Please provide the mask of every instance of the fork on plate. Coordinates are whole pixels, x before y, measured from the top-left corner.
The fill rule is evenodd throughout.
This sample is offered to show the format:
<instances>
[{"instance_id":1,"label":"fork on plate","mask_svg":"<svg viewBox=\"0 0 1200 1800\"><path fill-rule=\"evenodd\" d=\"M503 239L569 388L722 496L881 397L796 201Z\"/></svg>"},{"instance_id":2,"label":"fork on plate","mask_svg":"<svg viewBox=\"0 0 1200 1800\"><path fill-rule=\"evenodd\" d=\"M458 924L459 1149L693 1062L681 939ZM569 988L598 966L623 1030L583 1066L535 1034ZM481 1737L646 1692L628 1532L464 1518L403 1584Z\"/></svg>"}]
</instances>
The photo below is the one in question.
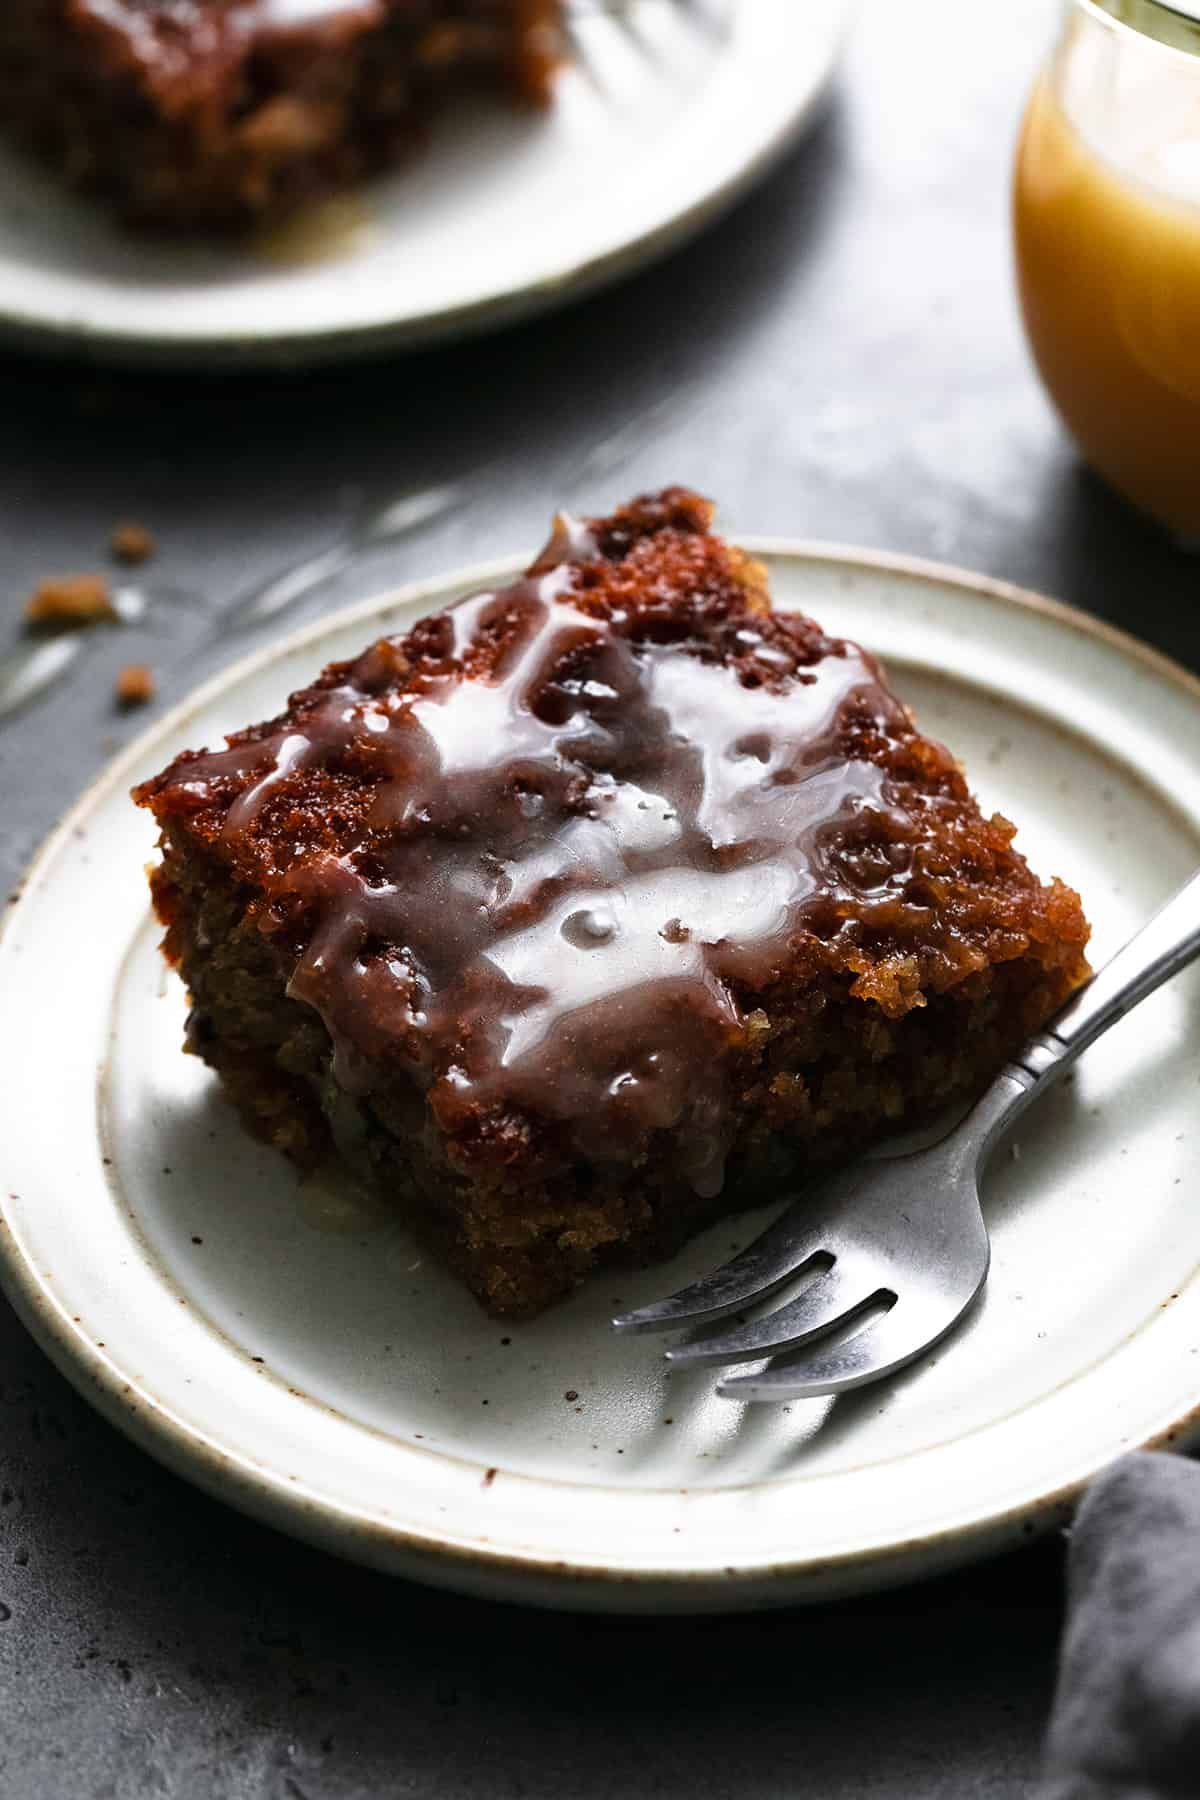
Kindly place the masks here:
<instances>
[{"instance_id":1,"label":"fork on plate","mask_svg":"<svg viewBox=\"0 0 1200 1800\"><path fill-rule=\"evenodd\" d=\"M1200 954L1200 878L1198 873L1055 1017L1000 1073L962 1121L940 1142L907 1155L863 1161L819 1178L765 1233L727 1264L666 1300L617 1317L611 1322L618 1332L671 1331L703 1326L756 1306L799 1277L808 1282L794 1299L731 1331L683 1343L665 1352L673 1367L769 1360L758 1371L723 1377L717 1392L742 1401L781 1401L841 1392L878 1380L912 1362L953 1328L982 1290L989 1264L989 1244L977 1187L991 1153L1020 1114L1114 1023Z\"/></svg>"},{"instance_id":2,"label":"fork on plate","mask_svg":"<svg viewBox=\"0 0 1200 1800\"><path fill-rule=\"evenodd\" d=\"M653 43L642 38L643 29L654 16L671 19L676 27L696 36L718 42L729 36L731 0L566 0L563 12L563 26L574 53L586 66L596 45L591 31L597 22L608 23L617 29L631 45L649 55Z\"/></svg>"}]
</instances>

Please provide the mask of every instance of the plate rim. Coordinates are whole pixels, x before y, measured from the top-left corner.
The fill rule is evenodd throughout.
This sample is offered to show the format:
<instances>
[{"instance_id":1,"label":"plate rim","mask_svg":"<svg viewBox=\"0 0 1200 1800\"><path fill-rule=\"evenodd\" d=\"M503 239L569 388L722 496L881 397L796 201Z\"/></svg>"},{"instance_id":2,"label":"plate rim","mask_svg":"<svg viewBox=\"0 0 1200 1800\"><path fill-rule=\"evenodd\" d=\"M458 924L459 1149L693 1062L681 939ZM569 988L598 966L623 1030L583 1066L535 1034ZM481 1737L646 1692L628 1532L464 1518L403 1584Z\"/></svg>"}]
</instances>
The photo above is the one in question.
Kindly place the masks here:
<instances>
[{"instance_id":1,"label":"plate rim","mask_svg":"<svg viewBox=\"0 0 1200 1800\"><path fill-rule=\"evenodd\" d=\"M569 261L559 270L456 305L370 323L263 333L241 330L185 337L165 333L125 331L113 323L97 327L65 309L57 318L40 317L23 308L0 305L0 341L17 350L72 356L87 362L118 367L220 369L315 367L366 358L391 350L416 350L451 341L461 341L526 321L597 293L685 245L726 214L775 167L818 119L828 99L836 70L860 0L824 0L831 11L827 55L809 87L754 154L686 206L607 249Z\"/></svg>"},{"instance_id":2,"label":"plate rim","mask_svg":"<svg viewBox=\"0 0 1200 1800\"><path fill-rule=\"evenodd\" d=\"M0 1193L0 1288L35 1341L72 1385L108 1420L156 1460L224 1503L298 1539L379 1568L480 1595L537 1605L622 1612L752 1610L876 1591L953 1568L1066 1523L1091 1474L982 1517L931 1528L907 1540L850 1549L815 1560L801 1556L755 1568L619 1568L559 1560L482 1543L457 1542L357 1515L341 1505L290 1487L285 1477L217 1444L179 1418L143 1384L132 1385L68 1314L33 1262L23 1255ZM42 841L0 911L0 952L44 866L99 799L120 785L130 770L232 687L336 632L452 591L466 593L525 565L528 555L508 555L404 584L295 627L214 673L146 728L91 780ZM1122 628L1036 591L936 560L826 540L734 533L740 545L757 556L916 577L1039 614L1140 664L1200 706L1200 675ZM1129 1448L1182 1450L1200 1439L1200 1396L1185 1412Z\"/></svg>"}]
</instances>

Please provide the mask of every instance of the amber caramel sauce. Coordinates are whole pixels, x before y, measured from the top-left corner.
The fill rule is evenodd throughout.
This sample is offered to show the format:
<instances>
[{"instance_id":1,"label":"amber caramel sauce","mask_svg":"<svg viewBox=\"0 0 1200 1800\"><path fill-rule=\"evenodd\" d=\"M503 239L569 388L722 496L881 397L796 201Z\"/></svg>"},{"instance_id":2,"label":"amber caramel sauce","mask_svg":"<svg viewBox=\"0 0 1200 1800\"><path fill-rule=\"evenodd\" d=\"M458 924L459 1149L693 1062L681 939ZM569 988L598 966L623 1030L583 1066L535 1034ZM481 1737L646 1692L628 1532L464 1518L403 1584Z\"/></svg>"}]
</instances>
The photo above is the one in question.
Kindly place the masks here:
<instances>
[{"instance_id":1,"label":"amber caramel sauce","mask_svg":"<svg viewBox=\"0 0 1200 1800\"><path fill-rule=\"evenodd\" d=\"M1117 145L1121 165L1101 155L1075 130L1046 81L1036 89L1025 120L1016 165L1014 211L1017 270L1026 326L1041 375L1065 422L1091 464L1134 503L1189 540L1200 539L1200 78L1191 140L1186 117L1161 127L1148 106L1144 140Z\"/></svg>"},{"instance_id":2,"label":"amber caramel sauce","mask_svg":"<svg viewBox=\"0 0 1200 1800\"><path fill-rule=\"evenodd\" d=\"M356 257L368 247L374 224L374 217L363 195L357 191L332 195L306 203L294 212L256 232L250 242L251 253L259 260L280 269L311 267Z\"/></svg>"}]
</instances>

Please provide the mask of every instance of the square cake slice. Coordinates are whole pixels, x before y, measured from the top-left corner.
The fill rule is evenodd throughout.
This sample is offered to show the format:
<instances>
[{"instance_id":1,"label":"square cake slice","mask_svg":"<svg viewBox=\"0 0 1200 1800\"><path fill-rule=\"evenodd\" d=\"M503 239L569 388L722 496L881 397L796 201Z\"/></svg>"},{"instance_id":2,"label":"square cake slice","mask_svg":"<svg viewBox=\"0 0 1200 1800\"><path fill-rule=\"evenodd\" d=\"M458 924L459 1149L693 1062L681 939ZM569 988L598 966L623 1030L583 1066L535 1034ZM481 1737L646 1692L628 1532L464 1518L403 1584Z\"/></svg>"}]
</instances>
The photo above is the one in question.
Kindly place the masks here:
<instances>
[{"instance_id":1,"label":"square cake slice","mask_svg":"<svg viewBox=\"0 0 1200 1800\"><path fill-rule=\"evenodd\" d=\"M559 56L562 0L4 0L0 7L0 129L33 149L76 185L99 194L131 221L162 226L230 228L278 216L313 194L328 193L392 161L409 146L430 108L448 92L482 84L524 101L546 102Z\"/></svg>"},{"instance_id":2,"label":"square cake slice","mask_svg":"<svg viewBox=\"0 0 1200 1800\"><path fill-rule=\"evenodd\" d=\"M951 753L922 735L870 654L797 613L771 611L763 568L710 532L711 506L675 488L584 523L560 517L546 549L519 581L469 598L323 672L278 718L234 735L223 750L187 752L134 793L162 827L153 898L192 999L190 1046L216 1069L248 1125L304 1165L333 1147L416 1222L491 1311L535 1312L604 1260L658 1258L714 1216L780 1194L809 1168L981 1085L1086 975L1087 928L1077 895L1058 881L1043 886L1013 847L1013 825L980 812Z\"/></svg>"}]
</instances>

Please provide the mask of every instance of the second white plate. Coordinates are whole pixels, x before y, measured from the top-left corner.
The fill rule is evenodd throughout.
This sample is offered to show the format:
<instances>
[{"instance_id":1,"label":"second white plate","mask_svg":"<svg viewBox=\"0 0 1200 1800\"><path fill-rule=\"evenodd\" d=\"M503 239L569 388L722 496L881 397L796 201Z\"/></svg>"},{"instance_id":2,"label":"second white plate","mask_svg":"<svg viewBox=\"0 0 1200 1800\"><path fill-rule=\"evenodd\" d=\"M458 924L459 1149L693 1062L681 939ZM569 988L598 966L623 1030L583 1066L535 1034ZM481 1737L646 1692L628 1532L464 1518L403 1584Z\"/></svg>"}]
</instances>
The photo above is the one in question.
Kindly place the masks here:
<instances>
[{"instance_id":1,"label":"second white plate","mask_svg":"<svg viewBox=\"0 0 1200 1800\"><path fill-rule=\"evenodd\" d=\"M202 1065L180 1053L185 1000L160 963L142 875L154 834L126 791L178 750L270 713L321 664L503 573L493 566L376 602L307 630L217 679L150 732L88 793L41 854L0 940L0 1090L6 1097L0 1204L0 1276L29 1327L82 1391L153 1453L216 1494L292 1532L389 1570L533 1603L620 1609L746 1608L862 1590L963 1560L1061 1519L1080 1485L1126 1447L1190 1434L1200 1402L1199 971L1186 973L1111 1032L1024 1122L1019 1141L991 1172L984 1200L995 1252L985 1298L961 1331L891 1383L834 1401L752 1409L715 1398L711 1371L670 1378L652 1340L615 1340L606 1327L613 1306L647 1302L723 1259L762 1218L716 1228L668 1267L595 1279L571 1300L526 1325L494 1322L383 1213L362 1209L345 1191L301 1186L279 1158L245 1138ZM961 753L984 804L1012 815L1032 863L1077 885L1095 926L1094 957L1103 961L1200 862L1200 682L1083 617L973 578L879 557L767 546L776 599L879 649L924 726Z\"/></svg>"},{"instance_id":2,"label":"second white plate","mask_svg":"<svg viewBox=\"0 0 1200 1800\"><path fill-rule=\"evenodd\" d=\"M595 5L580 12L578 61L561 72L552 108L536 116L497 104L457 102L438 120L430 142L391 174L368 185L358 202L341 202L258 247L153 240L117 229L98 205L70 196L23 158L0 151L0 334L21 343L74 347L111 360L183 363L309 362L454 336L527 315L579 295L669 249L734 200L789 144L825 90L845 25L850 0L635 0L621 23Z\"/></svg>"}]
</instances>

